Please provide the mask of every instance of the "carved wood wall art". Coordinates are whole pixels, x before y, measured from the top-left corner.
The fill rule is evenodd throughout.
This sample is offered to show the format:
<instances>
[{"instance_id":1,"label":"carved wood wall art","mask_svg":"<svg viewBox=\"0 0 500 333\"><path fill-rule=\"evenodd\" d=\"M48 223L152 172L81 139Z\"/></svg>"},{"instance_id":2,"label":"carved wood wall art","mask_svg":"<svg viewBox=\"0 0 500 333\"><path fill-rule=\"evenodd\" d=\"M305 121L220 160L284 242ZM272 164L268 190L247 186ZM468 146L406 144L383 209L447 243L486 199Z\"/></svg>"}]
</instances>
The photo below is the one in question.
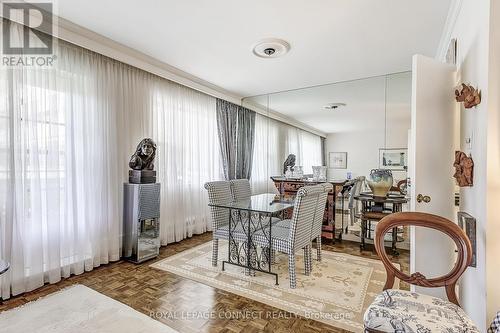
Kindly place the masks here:
<instances>
[{"instance_id":1,"label":"carved wood wall art","mask_svg":"<svg viewBox=\"0 0 500 333\"><path fill-rule=\"evenodd\" d=\"M455 160L453 165L455 168L455 173L453 176L457 180L459 187L473 186L473 171L474 163L472 158L467 156L464 152L456 151L455 154Z\"/></svg>"},{"instance_id":2,"label":"carved wood wall art","mask_svg":"<svg viewBox=\"0 0 500 333\"><path fill-rule=\"evenodd\" d=\"M455 90L456 101L459 102L463 102L466 109L471 108L480 104L481 100L481 91L476 89L470 85L467 85L463 83L462 84L460 88Z\"/></svg>"}]
</instances>

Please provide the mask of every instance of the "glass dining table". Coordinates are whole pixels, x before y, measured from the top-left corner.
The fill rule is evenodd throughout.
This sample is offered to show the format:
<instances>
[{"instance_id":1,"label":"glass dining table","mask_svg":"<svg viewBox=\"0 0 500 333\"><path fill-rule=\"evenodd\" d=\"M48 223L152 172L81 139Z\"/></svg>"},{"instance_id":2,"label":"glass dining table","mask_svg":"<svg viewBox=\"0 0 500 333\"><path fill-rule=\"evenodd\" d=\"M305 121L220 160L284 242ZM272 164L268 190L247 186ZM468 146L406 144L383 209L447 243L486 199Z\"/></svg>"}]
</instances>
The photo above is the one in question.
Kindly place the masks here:
<instances>
[{"instance_id":1,"label":"glass dining table","mask_svg":"<svg viewBox=\"0 0 500 333\"><path fill-rule=\"evenodd\" d=\"M236 201L219 204L210 204L209 206L229 209L229 213L228 258L222 262L222 270L224 270L226 264L234 265L244 268L249 272L256 271L268 274L274 275L278 286L278 275L272 271L272 232L273 222L278 220L283 217L283 212L294 206L292 202L279 195L273 194L260 194L251 196L249 200ZM258 232L260 237L264 237L269 246L260 249L253 241L253 236Z\"/></svg>"}]
</instances>

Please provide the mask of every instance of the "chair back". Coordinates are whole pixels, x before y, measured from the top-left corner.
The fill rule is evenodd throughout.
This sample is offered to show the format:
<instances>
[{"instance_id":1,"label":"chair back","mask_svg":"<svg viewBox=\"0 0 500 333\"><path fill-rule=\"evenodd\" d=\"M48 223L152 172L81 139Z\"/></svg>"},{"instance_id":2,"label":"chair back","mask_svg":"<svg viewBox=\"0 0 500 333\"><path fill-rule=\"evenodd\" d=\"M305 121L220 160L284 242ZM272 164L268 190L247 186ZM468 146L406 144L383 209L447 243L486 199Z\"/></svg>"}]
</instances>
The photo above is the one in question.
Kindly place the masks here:
<instances>
[{"instance_id":1,"label":"chair back","mask_svg":"<svg viewBox=\"0 0 500 333\"><path fill-rule=\"evenodd\" d=\"M219 204L228 203L232 201L230 182L228 181L214 181L212 182L207 182L204 186L208 193L208 198L209 204ZM214 231L225 225L229 224L229 209L222 208L210 206L210 209L212 221L212 230Z\"/></svg>"},{"instance_id":2,"label":"chair back","mask_svg":"<svg viewBox=\"0 0 500 333\"><path fill-rule=\"evenodd\" d=\"M375 232L375 248L387 271L387 278L384 290L392 288L396 277L407 283L423 287L445 287L446 293L449 301L459 306L455 288L457 281L472 261L472 249L470 241L464 231L453 222L445 218L431 214L415 212L400 212L386 216L377 224ZM384 235L390 230L400 226L415 226L429 228L437 230L449 236L456 244L458 253L455 265L448 274L434 278L426 278L422 273L418 272L408 275L393 266L385 251L384 242Z\"/></svg>"},{"instance_id":3,"label":"chair back","mask_svg":"<svg viewBox=\"0 0 500 333\"><path fill-rule=\"evenodd\" d=\"M353 209L355 206L356 202L354 201L354 197L360 194L362 189L363 184L365 180L365 176L360 176L355 179L355 183L352 187L349 193L349 197L348 206L349 209Z\"/></svg>"},{"instance_id":4,"label":"chair back","mask_svg":"<svg viewBox=\"0 0 500 333\"><path fill-rule=\"evenodd\" d=\"M355 180L354 178L354 183L350 190L349 189L348 207L350 209L352 209L354 206L354 197L360 184L360 182L358 178L356 178Z\"/></svg>"},{"instance_id":5,"label":"chair back","mask_svg":"<svg viewBox=\"0 0 500 333\"><path fill-rule=\"evenodd\" d=\"M305 247L311 243L312 228L314 221L316 209L319 197L324 191L323 185L319 184L320 185L309 186L305 186L299 189L295 197L294 208L290 226L289 243L292 248L296 250Z\"/></svg>"},{"instance_id":6,"label":"chair back","mask_svg":"<svg viewBox=\"0 0 500 333\"><path fill-rule=\"evenodd\" d=\"M326 202L327 204L328 193L333 190L333 185L329 183L322 183L323 188L323 192L318 195L317 203L316 208L313 225L312 224L312 229L311 240L321 236L322 231L322 227L325 210Z\"/></svg>"},{"instance_id":7,"label":"chair back","mask_svg":"<svg viewBox=\"0 0 500 333\"><path fill-rule=\"evenodd\" d=\"M251 188L250 183L248 179L237 179L235 180L230 180L232 199L235 201L249 200L251 197Z\"/></svg>"}]
</instances>

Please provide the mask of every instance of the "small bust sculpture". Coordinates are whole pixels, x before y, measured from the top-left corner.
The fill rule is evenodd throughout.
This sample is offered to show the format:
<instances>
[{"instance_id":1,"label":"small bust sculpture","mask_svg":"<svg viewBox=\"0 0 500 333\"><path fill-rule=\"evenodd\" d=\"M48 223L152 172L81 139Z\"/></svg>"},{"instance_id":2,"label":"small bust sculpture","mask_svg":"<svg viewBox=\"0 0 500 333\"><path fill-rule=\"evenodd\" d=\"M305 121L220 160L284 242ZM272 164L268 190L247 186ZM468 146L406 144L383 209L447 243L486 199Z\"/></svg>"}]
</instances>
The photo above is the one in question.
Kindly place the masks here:
<instances>
[{"instance_id":1,"label":"small bust sculpture","mask_svg":"<svg viewBox=\"0 0 500 333\"><path fill-rule=\"evenodd\" d=\"M285 174L287 170L287 169L289 165L292 169L295 165L296 157L294 154L289 154L287 158L284 163L283 174Z\"/></svg>"},{"instance_id":2,"label":"small bust sculpture","mask_svg":"<svg viewBox=\"0 0 500 333\"><path fill-rule=\"evenodd\" d=\"M156 144L149 138L144 138L138 145L135 152L132 156L129 163L129 167L134 170L154 170L154 161L156 153Z\"/></svg>"}]
</instances>

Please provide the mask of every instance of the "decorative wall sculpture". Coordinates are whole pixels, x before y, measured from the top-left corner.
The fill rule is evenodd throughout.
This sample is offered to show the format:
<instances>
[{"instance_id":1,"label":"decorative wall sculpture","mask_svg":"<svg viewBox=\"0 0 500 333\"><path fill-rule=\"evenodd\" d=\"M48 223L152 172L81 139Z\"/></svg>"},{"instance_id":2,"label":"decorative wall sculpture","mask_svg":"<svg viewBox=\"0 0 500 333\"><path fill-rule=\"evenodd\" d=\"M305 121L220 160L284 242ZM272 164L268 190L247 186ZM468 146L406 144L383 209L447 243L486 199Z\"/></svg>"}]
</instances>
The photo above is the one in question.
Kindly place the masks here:
<instances>
[{"instance_id":1,"label":"decorative wall sculpture","mask_svg":"<svg viewBox=\"0 0 500 333\"><path fill-rule=\"evenodd\" d=\"M481 100L481 91L476 89L470 85L465 85L467 84L462 83L461 88L455 90L456 101L459 102L463 102L466 109L471 108L480 104Z\"/></svg>"},{"instance_id":2,"label":"decorative wall sculpture","mask_svg":"<svg viewBox=\"0 0 500 333\"><path fill-rule=\"evenodd\" d=\"M472 158L467 156L464 152L456 151L455 156L454 166L456 170L454 175L460 187L473 186L473 171L474 163Z\"/></svg>"}]
</instances>

